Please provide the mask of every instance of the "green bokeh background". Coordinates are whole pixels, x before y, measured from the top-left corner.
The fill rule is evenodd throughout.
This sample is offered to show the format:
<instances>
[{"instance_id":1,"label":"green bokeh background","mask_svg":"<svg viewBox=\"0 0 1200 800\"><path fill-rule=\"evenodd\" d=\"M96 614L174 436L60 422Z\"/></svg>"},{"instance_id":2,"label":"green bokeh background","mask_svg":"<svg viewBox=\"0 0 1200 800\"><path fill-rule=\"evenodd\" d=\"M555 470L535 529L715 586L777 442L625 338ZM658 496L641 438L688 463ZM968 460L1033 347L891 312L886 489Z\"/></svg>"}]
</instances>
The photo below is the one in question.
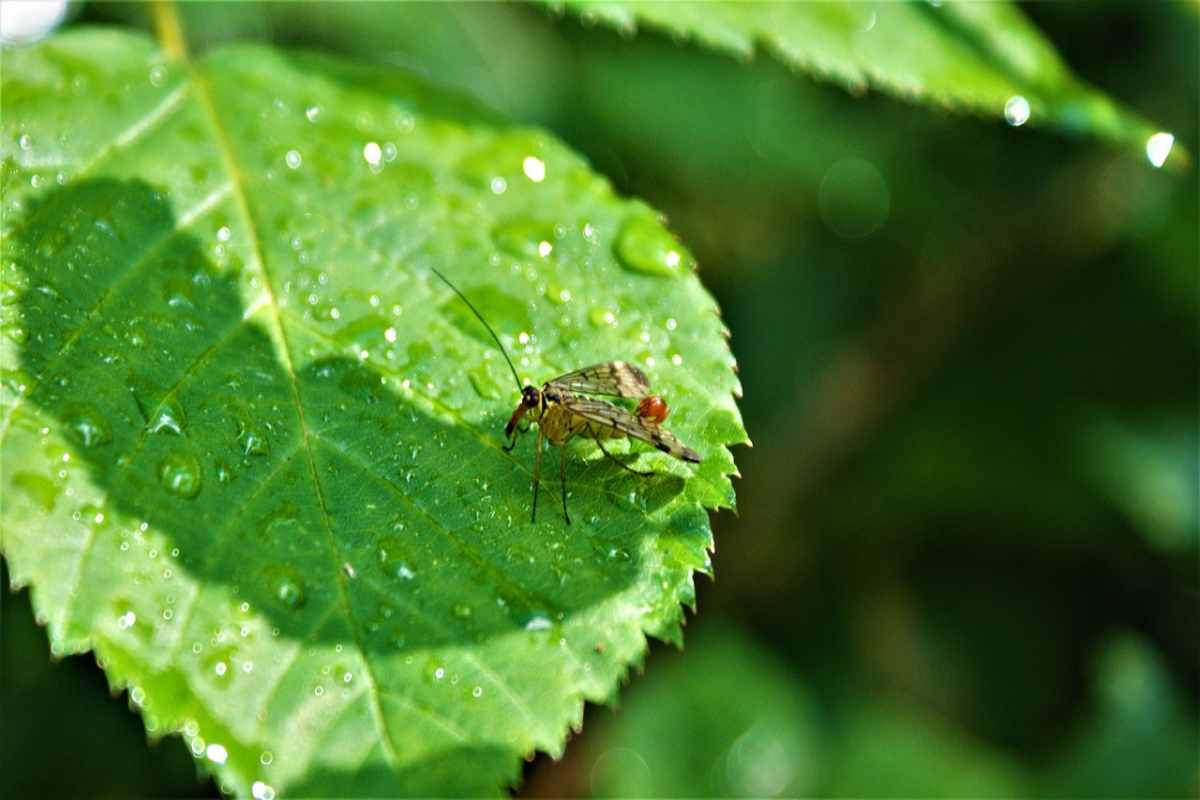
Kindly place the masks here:
<instances>
[{"instance_id":1,"label":"green bokeh background","mask_svg":"<svg viewBox=\"0 0 1200 800\"><path fill-rule=\"evenodd\" d=\"M1161 174L1136 153L989 120L959 117L873 95L854 97L761 57L747 65L647 31L631 39L532 7L503 5L190 4L183 11L193 47L240 37L327 50L408 69L474 94L518 122L544 125L591 159L620 189L658 206L699 258L702 278L721 303L746 391L742 409L756 448L740 451L739 513L716 516L715 582L699 578L699 613L688 626L684 653L657 644L614 710L594 707L560 763L541 756L526 767L528 796L1196 796L1200 672L1198 566L1198 173ZM147 746L141 723L87 657L53 662L24 592L3 595L0 795L103 797L212 795L177 738ZM1089 3L1026 7L1079 76L1167 128L1192 149L1200 140L1200 8L1194 3ZM86 5L71 23L146 24L141 6Z\"/></svg>"}]
</instances>

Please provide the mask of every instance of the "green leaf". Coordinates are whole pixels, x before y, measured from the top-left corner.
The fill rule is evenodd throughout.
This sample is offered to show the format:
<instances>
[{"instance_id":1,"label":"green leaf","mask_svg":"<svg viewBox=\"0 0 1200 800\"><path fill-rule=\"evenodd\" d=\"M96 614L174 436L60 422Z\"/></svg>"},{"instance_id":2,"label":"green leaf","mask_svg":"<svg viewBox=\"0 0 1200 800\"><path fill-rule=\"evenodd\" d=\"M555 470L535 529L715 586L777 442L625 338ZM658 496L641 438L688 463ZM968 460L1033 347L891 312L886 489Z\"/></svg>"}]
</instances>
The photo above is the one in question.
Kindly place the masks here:
<instances>
[{"instance_id":1,"label":"green leaf","mask_svg":"<svg viewBox=\"0 0 1200 800\"><path fill-rule=\"evenodd\" d=\"M583 700L605 701L645 649L645 633L679 641L682 603L694 603L692 571L709 569L710 527L705 509L733 506L731 444L747 441L732 394L739 389L714 302L686 266L692 259L642 204L619 198L581 159L541 131L512 129L450 95L394 73L245 45L214 50L194 64L172 65L150 41L111 30L73 30L32 49L5 52L2 140L3 224L3 549L15 586L28 585L56 656L93 650L114 687L127 688L152 737L178 732L225 789L242 795L489 794L518 779L520 759L538 749L560 754L568 727L581 724ZM675 410L667 425L705 457L697 469L640 446L613 443L617 456L656 475L637 479L580 441L564 449L573 526L561 519L554 451L547 458L537 525L529 524L533 436L506 455L502 427L518 398L511 376L488 336L430 269L446 272L480 307L512 351L522 378L538 381L595 361L619 357L638 362Z\"/></svg>"},{"instance_id":2,"label":"green leaf","mask_svg":"<svg viewBox=\"0 0 1200 800\"><path fill-rule=\"evenodd\" d=\"M706 0L702 2L663 2L655 0L548 0L553 8L570 7L589 23L602 22L630 35L640 24L748 61L760 49L821 80L829 80L856 94L874 88L907 100L1007 121L1011 125L1045 126L1068 133L1094 136L1136 148L1157 167L1169 161L1180 167L1190 160L1182 147L1174 145L1174 138L1075 77L1050 43L1014 4L1003 2L738 2L734 0Z\"/></svg>"}]
</instances>

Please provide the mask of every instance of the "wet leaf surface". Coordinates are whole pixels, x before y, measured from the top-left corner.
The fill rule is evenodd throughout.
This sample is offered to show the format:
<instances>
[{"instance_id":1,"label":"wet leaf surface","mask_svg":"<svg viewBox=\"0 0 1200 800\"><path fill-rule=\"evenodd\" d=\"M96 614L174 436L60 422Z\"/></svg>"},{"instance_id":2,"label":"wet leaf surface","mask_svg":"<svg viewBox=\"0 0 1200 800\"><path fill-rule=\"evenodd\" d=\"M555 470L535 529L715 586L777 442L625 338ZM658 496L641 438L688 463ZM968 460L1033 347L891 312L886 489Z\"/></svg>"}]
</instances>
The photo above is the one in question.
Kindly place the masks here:
<instances>
[{"instance_id":1,"label":"wet leaf surface","mask_svg":"<svg viewBox=\"0 0 1200 800\"><path fill-rule=\"evenodd\" d=\"M1 158L4 246L2 328L3 551L15 586L28 585L56 656L93 650L113 686L127 689L153 737L177 732L224 789L244 795L492 794L518 777L520 758L538 749L559 753L586 700L605 701L646 648L645 633L676 641L694 570L707 570L711 535L706 509L732 506L730 443L744 442L731 357L713 301L690 270L691 257L643 205L621 198L578 157L541 131L508 128L466 102L405 77L338 61L245 46L217 49L194 64L172 65L149 40L86 28L6 56ZM537 383L584 364L617 357L637 362L673 406L668 426L705 457L696 469L639 446L613 445L620 457L656 475L636 479L583 442L566 448L573 526L564 525L558 503L556 452L549 452L537 525L529 524L532 437L504 454L502 427L518 398L507 369L485 333L429 268L450 275L493 322L524 378Z\"/></svg>"}]
</instances>

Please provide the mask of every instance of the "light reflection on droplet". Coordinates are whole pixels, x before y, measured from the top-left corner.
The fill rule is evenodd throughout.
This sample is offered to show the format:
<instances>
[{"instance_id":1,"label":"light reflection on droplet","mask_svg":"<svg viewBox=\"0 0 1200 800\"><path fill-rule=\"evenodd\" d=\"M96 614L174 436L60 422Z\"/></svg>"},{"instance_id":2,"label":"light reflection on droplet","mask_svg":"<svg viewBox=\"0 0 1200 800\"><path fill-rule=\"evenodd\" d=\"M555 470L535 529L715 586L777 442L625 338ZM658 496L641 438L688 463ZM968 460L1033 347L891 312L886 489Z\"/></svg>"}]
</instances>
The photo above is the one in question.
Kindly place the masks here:
<instances>
[{"instance_id":1,"label":"light reflection on droplet","mask_svg":"<svg viewBox=\"0 0 1200 800\"><path fill-rule=\"evenodd\" d=\"M363 156L370 167L374 169L379 167L382 159L382 150L379 144L375 142L368 142L363 149Z\"/></svg>"},{"instance_id":2,"label":"light reflection on droplet","mask_svg":"<svg viewBox=\"0 0 1200 800\"><path fill-rule=\"evenodd\" d=\"M523 160L522 169L527 178L536 183L542 182L545 178L546 171L545 164L542 160L532 156L528 156Z\"/></svg>"},{"instance_id":3,"label":"light reflection on droplet","mask_svg":"<svg viewBox=\"0 0 1200 800\"><path fill-rule=\"evenodd\" d=\"M1014 95L1006 101L1004 109L1004 115L1007 122L1010 126L1018 127L1024 124L1029 118L1031 109L1028 101L1022 96L1018 95Z\"/></svg>"},{"instance_id":4,"label":"light reflection on droplet","mask_svg":"<svg viewBox=\"0 0 1200 800\"><path fill-rule=\"evenodd\" d=\"M276 796L274 788L262 781L255 781L252 785L252 796L257 800L273 800Z\"/></svg>"},{"instance_id":5,"label":"light reflection on droplet","mask_svg":"<svg viewBox=\"0 0 1200 800\"><path fill-rule=\"evenodd\" d=\"M285 162L290 169L298 169L302 162L301 154L297 150L293 149L287 152L285 156Z\"/></svg>"},{"instance_id":6,"label":"light reflection on droplet","mask_svg":"<svg viewBox=\"0 0 1200 800\"><path fill-rule=\"evenodd\" d=\"M125 613L118 618L117 622L120 629L127 629L133 626L136 621L136 614L131 610Z\"/></svg>"},{"instance_id":7,"label":"light reflection on droplet","mask_svg":"<svg viewBox=\"0 0 1200 800\"><path fill-rule=\"evenodd\" d=\"M1174 145L1175 138L1172 134L1165 132L1157 132L1147 140L1145 149L1148 160L1156 168L1161 168L1166 161Z\"/></svg>"},{"instance_id":8,"label":"light reflection on droplet","mask_svg":"<svg viewBox=\"0 0 1200 800\"><path fill-rule=\"evenodd\" d=\"M214 743L207 746L205 753L208 759L218 764L223 764L226 762L228 755L226 748L219 744Z\"/></svg>"},{"instance_id":9,"label":"light reflection on droplet","mask_svg":"<svg viewBox=\"0 0 1200 800\"><path fill-rule=\"evenodd\" d=\"M55 29L65 18L68 7L66 0L46 0L45 2L11 3L0 5L0 43L28 44L42 38Z\"/></svg>"},{"instance_id":10,"label":"light reflection on droplet","mask_svg":"<svg viewBox=\"0 0 1200 800\"><path fill-rule=\"evenodd\" d=\"M539 256L544 258L550 255L553 250L553 245L547 241L542 241L538 243L537 250Z\"/></svg>"},{"instance_id":11,"label":"light reflection on droplet","mask_svg":"<svg viewBox=\"0 0 1200 800\"><path fill-rule=\"evenodd\" d=\"M490 183L490 188L493 194L499 195L504 193L507 189L507 181L502 177L494 177Z\"/></svg>"}]
</instances>

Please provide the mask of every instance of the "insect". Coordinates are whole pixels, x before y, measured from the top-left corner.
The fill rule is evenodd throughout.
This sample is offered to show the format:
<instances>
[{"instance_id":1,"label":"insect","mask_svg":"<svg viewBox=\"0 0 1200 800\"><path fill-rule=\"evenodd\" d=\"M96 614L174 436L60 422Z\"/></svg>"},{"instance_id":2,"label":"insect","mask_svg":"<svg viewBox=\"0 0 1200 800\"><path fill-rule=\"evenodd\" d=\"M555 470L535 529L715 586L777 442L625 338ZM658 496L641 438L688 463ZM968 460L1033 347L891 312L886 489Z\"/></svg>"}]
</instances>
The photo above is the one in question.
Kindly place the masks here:
<instances>
[{"instance_id":1,"label":"insect","mask_svg":"<svg viewBox=\"0 0 1200 800\"><path fill-rule=\"evenodd\" d=\"M643 441L672 456L689 463L700 463L701 456L661 426L670 411L662 396L652 394L645 374L635 366L624 361L605 362L564 374L545 383L541 389L522 383L513 363L497 334L465 295L438 270L430 269L460 298L489 332L509 366L522 397L504 429L508 442L503 449L509 453L516 445L520 434L528 431L535 421L538 426L533 484L532 522L536 522L543 445L545 441L560 448L577 436L593 440L605 456L626 470L640 476L648 476L654 473L635 470L614 457L604 446L603 440L629 437ZM564 452L560 449L560 479L564 517L569 525ZM600 397L638 399L636 410L631 411Z\"/></svg>"}]
</instances>

